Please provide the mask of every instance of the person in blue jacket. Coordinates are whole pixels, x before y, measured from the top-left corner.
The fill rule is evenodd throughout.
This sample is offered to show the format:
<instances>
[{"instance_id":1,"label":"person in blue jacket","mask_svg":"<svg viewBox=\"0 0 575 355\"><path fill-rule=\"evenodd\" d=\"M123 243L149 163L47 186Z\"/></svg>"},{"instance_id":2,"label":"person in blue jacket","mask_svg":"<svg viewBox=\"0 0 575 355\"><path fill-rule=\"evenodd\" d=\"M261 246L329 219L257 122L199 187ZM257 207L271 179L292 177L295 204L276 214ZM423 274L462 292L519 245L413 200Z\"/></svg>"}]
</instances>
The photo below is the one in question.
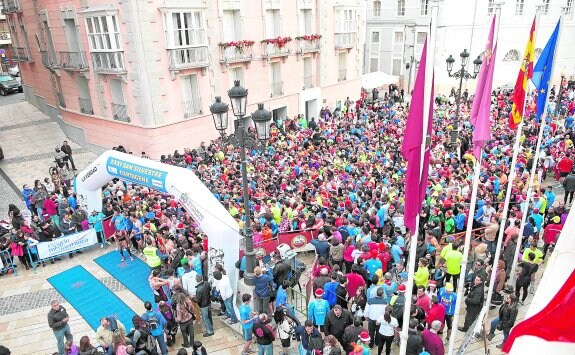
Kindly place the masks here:
<instances>
[{"instance_id":1,"label":"person in blue jacket","mask_svg":"<svg viewBox=\"0 0 575 355\"><path fill-rule=\"evenodd\" d=\"M324 332L324 325L326 316L330 308L328 301L323 299L324 289L318 288L315 292L315 300L311 301L308 308L308 320L312 321L314 325L320 329L320 331Z\"/></svg>"},{"instance_id":2,"label":"person in blue jacket","mask_svg":"<svg viewBox=\"0 0 575 355\"><path fill-rule=\"evenodd\" d=\"M144 305L146 312L142 315L142 319L147 322L148 326L150 329L150 333L157 341L161 351L161 355L167 355L168 351L164 335L164 330L167 326L167 322L166 320L160 311L153 311L151 302L146 301Z\"/></svg>"},{"instance_id":3,"label":"person in blue jacket","mask_svg":"<svg viewBox=\"0 0 575 355\"><path fill-rule=\"evenodd\" d=\"M325 284L323 288L324 293L322 297L324 300L328 301L330 308L334 306L337 302L337 298L336 291L339 285L339 277L337 273L333 272L331 276L331 281Z\"/></svg>"},{"instance_id":4,"label":"person in blue jacket","mask_svg":"<svg viewBox=\"0 0 575 355\"><path fill-rule=\"evenodd\" d=\"M269 317L271 313L269 308L269 304L270 300L272 287L275 288L276 286L273 281L273 277L265 269L265 273L260 266L254 268L254 277L253 279L255 296L254 303L254 307L257 313L266 313Z\"/></svg>"},{"instance_id":5,"label":"person in blue jacket","mask_svg":"<svg viewBox=\"0 0 575 355\"><path fill-rule=\"evenodd\" d=\"M322 351L323 349L317 348L318 344L322 344L322 335L315 326L314 328L313 322L309 320L306 320L303 326L297 326L295 330L296 339L298 342L298 349L300 355L311 355L315 353L314 350Z\"/></svg>"}]
</instances>

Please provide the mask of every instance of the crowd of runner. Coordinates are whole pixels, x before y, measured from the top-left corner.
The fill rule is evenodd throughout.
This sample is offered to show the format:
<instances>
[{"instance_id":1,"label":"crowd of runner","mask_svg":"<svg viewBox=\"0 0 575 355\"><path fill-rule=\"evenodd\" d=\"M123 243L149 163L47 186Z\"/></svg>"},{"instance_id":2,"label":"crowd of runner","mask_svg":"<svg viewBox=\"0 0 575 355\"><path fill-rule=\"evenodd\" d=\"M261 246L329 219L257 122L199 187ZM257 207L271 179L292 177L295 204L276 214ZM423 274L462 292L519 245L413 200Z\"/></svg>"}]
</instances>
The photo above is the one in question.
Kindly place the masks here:
<instances>
[{"instance_id":1,"label":"crowd of runner","mask_svg":"<svg viewBox=\"0 0 575 355\"><path fill-rule=\"evenodd\" d=\"M174 346L179 328L183 336L183 347L202 353L202 344L194 340L194 325L204 327L204 338L214 335L211 303L220 303L219 314L231 324L240 323L246 343L242 354L249 353L254 336L260 353L271 353L277 336L285 354L294 335L301 353L368 353L373 346L389 354L403 322L409 322L408 354L443 354L443 341L450 339L456 302L465 302L466 314L462 331L467 331L476 319L485 300L487 276L494 266L498 270L491 305L501 305L498 318L492 324L488 338L501 329L505 339L516 320L518 306L525 301L539 266L556 241L572 204L575 187L573 136L574 87L562 89L560 106L549 105L549 118L544 135L540 160L543 181L535 180L521 247L522 255L513 295L505 291L511 270L538 132L534 101L529 98L507 225L500 225L515 135L507 126L512 93L498 90L492 97L493 139L484 150L476 216L468 216L474 158L470 151L471 127L467 118L472 97L465 96L459 110L463 124L456 147L449 142L455 113L454 94L436 97L431 145L432 157L426 198L421 214L422 235L412 241L417 245L414 295L406 295L408 249L411 240L402 223L406 163L399 154L409 105L402 102L403 95L392 91L373 101L365 94L355 102L348 99L333 111L323 107L318 118L308 119L302 115L278 121L272 126L272 138L262 147L248 152L248 180L256 246L290 230L317 229L320 235L312 241L318 258L313 271L313 298L308 305L308 320L300 325L287 295L293 269L278 257L273 272L257 259L254 295L243 294L238 316L233 309L234 293L225 269L207 270L207 237L172 197L115 179L103 188L103 211L84 211L70 188L70 170L66 166L72 154L59 151L51 177L23 186L22 195L28 209L10 206L10 224L0 243L27 270L38 257L33 245L93 227L104 246L104 222L115 227L113 239L124 261L140 254L153 270L148 280L156 298L145 304L146 313L133 319L133 325L123 325L112 317L103 317L95 340L108 354L149 354L158 347L166 355L168 346ZM161 162L192 169L235 218L243 231L244 219L238 150L218 139L197 148L162 156ZM60 354L93 354L88 336L73 344L64 307L53 301L51 327L56 335ZM461 234L471 222L480 236L474 241L464 285L458 285L463 250ZM504 250L496 267L492 261L500 228L504 228ZM406 297L413 297L410 319L402 319ZM556 200L554 188L556 179L565 189L564 200ZM466 287L465 299L457 300L457 287ZM237 263L241 273L247 269L245 257Z\"/></svg>"}]
</instances>

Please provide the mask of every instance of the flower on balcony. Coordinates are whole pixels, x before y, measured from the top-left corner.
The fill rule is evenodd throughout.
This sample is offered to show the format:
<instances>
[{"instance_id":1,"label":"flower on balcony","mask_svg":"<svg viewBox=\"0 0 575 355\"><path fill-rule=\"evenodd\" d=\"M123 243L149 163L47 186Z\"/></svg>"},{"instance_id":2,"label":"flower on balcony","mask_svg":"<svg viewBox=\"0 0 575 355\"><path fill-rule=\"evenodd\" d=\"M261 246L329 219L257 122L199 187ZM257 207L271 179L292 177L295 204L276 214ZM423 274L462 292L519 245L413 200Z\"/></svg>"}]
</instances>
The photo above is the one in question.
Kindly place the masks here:
<instances>
[{"instance_id":1,"label":"flower on balcony","mask_svg":"<svg viewBox=\"0 0 575 355\"><path fill-rule=\"evenodd\" d=\"M278 36L277 38L267 39L262 40L261 43L266 44L271 44L275 45L280 48L282 48L288 43L293 40L292 39L291 37L284 37Z\"/></svg>"},{"instance_id":2,"label":"flower on balcony","mask_svg":"<svg viewBox=\"0 0 575 355\"><path fill-rule=\"evenodd\" d=\"M298 40L313 41L318 40L322 38L322 35L318 34L313 34L309 35L305 35L296 37L295 39Z\"/></svg>"},{"instance_id":3,"label":"flower on balcony","mask_svg":"<svg viewBox=\"0 0 575 355\"><path fill-rule=\"evenodd\" d=\"M244 50L244 48L252 46L255 42L256 41L248 40L237 40L239 41L221 42L220 41L219 46L223 49L225 49L229 47L235 47L238 52L242 53Z\"/></svg>"}]
</instances>

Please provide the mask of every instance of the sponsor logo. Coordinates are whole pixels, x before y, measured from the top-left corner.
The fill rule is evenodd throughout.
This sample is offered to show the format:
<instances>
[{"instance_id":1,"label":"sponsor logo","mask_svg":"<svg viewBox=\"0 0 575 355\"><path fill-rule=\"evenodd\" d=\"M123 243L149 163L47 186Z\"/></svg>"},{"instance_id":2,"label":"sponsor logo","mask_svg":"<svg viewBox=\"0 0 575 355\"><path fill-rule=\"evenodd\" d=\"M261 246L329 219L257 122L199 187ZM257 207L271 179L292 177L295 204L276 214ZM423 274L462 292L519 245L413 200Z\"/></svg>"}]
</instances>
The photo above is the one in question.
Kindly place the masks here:
<instances>
[{"instance_id":1,"label":"sponsor logo","mask_svg":"<svg viewBox=\"0 0 575 355\"><path fill-rule=\"evenodd\" d=\"M81 180L83 182L91 176L97 171L97 166L95 166L84 175Z\"/></svg>"},{"instance_id":2,"label":"sponsor logo","mask_svg":"<svg viewBox=\"0 0 575 355\"><path fill-rule=\"evenodd\" d=\"M291 247L294 249L302 248L303 247L307 244L307 240L303 235L299 234L294 237L293 238L291 242Z\"/></svg>"}]
</instances>

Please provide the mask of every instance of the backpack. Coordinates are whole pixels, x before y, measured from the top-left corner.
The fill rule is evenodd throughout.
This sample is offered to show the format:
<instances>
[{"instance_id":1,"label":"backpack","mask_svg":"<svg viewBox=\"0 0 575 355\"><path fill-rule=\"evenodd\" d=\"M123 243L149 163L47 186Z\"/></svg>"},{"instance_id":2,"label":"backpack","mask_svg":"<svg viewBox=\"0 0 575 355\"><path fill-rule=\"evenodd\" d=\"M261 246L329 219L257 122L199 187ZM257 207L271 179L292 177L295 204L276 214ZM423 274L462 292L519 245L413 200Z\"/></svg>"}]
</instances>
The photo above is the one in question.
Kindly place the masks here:
<instances>
[{"instance_id":1,"label":"backpack","mask_svg":"<svg viewBox=\"0 0 575 355\"><path fill-rule=\"evenodd\" d=\"M155 330L159 328L160 326L155 312L149 312L151 313L147 313L148 317L147 324L149 329L151 330Z\"/></svg>"}]
</instances>

